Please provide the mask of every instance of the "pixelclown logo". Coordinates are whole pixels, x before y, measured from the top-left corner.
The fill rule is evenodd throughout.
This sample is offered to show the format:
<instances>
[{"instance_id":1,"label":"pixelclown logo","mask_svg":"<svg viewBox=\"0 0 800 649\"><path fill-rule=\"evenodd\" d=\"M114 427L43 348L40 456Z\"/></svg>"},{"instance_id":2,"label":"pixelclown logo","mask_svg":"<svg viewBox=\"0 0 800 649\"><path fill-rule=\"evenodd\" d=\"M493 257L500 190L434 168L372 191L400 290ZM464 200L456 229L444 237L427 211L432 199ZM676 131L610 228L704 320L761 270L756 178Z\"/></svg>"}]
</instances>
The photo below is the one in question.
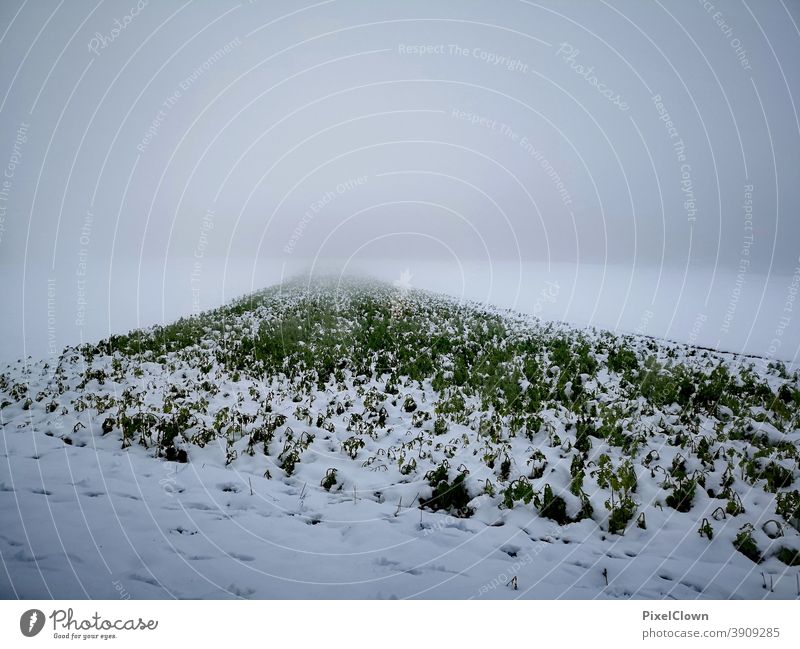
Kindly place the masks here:
<instances>
[{"instance_id":1,"label":"pixelclown logo","mask_svg":"<svg viewBox=\"0 0 800 649\"><path fill-rule=\"evenodd\" d=\"M23 635L27 637L34 637L41 631L45 623L45 616L43 612L37 609L31 609L22 614L20 621L20 629Z\"/></svg>"}]
</instances>

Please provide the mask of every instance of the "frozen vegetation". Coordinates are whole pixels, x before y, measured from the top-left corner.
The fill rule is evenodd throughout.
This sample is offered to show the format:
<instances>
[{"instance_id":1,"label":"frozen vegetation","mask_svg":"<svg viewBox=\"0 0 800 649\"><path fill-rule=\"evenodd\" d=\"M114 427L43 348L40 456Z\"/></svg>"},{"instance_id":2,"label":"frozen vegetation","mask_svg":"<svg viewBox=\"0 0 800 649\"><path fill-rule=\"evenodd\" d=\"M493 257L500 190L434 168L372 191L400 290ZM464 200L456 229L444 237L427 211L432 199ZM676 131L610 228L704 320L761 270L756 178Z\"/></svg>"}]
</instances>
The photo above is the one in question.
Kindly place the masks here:
<instances>
[{"instance_id":1,"label":"frozen vegetation","mask_svg":"<svg viewBox=\"0 0 800 649\"><path fill-rule=\"evenodd\" d=\"M793 598L800 595L800 468L800 381L797 368L779 362L565 325L378 283L324 281L271 288L196 317L65 350L59 358L12 363L0 373L2 440L0 470L0 594L7 597L170 597L729 598Z\"/></svg>"}]
</instances>

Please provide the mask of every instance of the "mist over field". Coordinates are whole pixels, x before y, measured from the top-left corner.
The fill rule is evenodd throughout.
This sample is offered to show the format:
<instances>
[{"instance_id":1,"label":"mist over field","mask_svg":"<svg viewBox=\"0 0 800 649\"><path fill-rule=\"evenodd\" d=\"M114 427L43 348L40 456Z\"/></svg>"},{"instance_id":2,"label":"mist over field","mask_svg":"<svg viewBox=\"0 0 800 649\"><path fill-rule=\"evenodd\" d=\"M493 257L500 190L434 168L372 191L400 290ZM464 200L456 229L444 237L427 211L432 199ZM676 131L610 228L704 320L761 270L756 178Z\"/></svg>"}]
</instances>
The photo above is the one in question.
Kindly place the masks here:
<instances>
[{"instance_id":1,"label":"mist over field","mask_svg":"<svg viewBox=\"0 0 800 649\"><path fill-rule=\"evenodd\" d=\"M796 0L596 0L458 0L218 0L3 0L0 8L0 599L758 599L800 598L800 95L800 3ZM22 635L35 635L39 610L20 619Z\"/></svg>"},{"instance_id":2,"label":"mist over field","mask_svg":"<svg viewBox=\"0 0 800 649\"><path fill-rule=\"evenodd\" d=\"M2 358L45 354L62 346L200 311L300 272L358 270L393 281L407 270L414 284L551 317L792 360L800 344L794 304L798 283L800 123L796 108L798 37L797 3L599 2L594 4L449 2L318 2L300 6L290 2L151 3L82 4L5 2L0 9L2 82L0 156L5 175L0 202L0 257L3 303L10 307L2 323ZM558 296L540 297L558 282Z\"/></svg>"}]
</instances>

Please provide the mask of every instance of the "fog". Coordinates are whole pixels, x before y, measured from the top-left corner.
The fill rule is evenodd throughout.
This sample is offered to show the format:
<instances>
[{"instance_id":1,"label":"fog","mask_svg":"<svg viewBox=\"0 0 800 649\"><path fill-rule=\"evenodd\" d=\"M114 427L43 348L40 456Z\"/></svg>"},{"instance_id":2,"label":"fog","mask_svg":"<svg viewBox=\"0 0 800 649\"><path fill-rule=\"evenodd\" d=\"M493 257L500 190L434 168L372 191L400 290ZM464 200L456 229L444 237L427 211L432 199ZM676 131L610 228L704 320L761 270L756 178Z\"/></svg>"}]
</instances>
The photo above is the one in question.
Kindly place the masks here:
<instances>
[{"instance_id":1,"label":"fog","mask_svg":"<svg viewBox=\"0 0 800 649\"><path fill-rule=\"evenodd\" d=\"M54 354L63 346L197 312L300 273L363 273L560 320L793 360L800 349L800 317L793 311L800 280L800 122L797 111L800 82L800 4L786 0L763 2L521 2L208 2L18 2L0 3L0 182L1 359Z\"/></svg>"}]
</instances>

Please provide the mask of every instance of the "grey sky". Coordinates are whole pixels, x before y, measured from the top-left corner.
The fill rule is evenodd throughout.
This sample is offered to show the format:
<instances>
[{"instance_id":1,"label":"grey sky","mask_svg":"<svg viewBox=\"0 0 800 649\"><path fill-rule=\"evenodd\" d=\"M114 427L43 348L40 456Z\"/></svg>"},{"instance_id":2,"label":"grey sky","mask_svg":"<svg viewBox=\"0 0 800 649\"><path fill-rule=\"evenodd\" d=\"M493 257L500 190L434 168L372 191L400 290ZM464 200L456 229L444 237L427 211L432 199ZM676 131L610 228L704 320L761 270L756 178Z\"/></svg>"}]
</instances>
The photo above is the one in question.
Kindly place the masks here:
<instances>
[{"instance_id":1,"label":"grey sky","mask_svg":"<svg viewBox=\"0 0 800 649\"><path fill-rule=\"evenodd\" d=\"M6 275L4 302L15 306L33 292L41 302L44 285L28 286L36 272L59 279L60 304L69 304L63 327L72 332L83 279L98 293L113 283L115 267L139 278L123 287L141 301L143 271L170 281L165 269L183 259L181 281L188 288L195 259L207 260L202 282L210 283L211 259L231 260L256 269L342 258L484 262L556 262L648 268L709 268L735 274L746 257L750 274L791 275L800 255L799 3L792 1L429 2L153 2L10 2L0 3L0 164L12 173L0 197L0 263Z\"/></svg>"}]
</instances>

